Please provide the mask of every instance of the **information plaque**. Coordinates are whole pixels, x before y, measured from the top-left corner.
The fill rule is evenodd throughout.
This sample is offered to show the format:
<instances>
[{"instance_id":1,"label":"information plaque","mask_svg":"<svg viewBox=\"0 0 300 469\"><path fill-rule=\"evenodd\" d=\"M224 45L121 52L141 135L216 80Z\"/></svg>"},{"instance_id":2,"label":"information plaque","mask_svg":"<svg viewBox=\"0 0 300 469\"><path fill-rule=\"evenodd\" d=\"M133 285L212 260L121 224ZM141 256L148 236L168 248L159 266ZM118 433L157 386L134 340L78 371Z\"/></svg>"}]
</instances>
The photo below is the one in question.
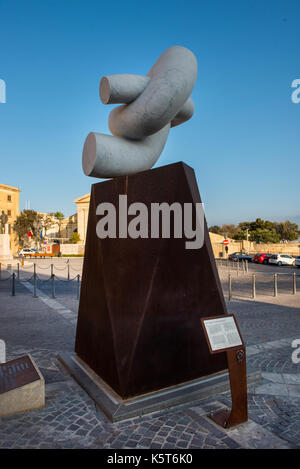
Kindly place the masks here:
<instances>
[{"instance_id":1,"label":"information plaque","mask_svg":"<svg viewBox=\"0 0 300 469\"><path fill-rule=\"evenodd\" d=\"M25 385L32 382L41 379L35 368L29 356L27 355L16 359L11 360L8 362L0 364L0 394L7 392Z\"/></svg>"},{"instance_id":2,"label":"information plaque","mask_svg":"<svg viewBox=\"0 0 300 469\"><path fill-rule=\"evenodd\" d=\"M226 351L227 357L232 403L232 407L231 411L227 410L222 410L209 417L224 428L229 428L247 421L248 419L247 392L246 357L244 342L242 338L234 315L230 315L202 318L201 322L209 349L212 354Z\"/></svg>"},{"instance_id":3,"label":"information plaque","mask_svg":"<svg viewBox=\"0 0 300 469\"><path fill-rule=\"evenodd\" d=\"M29 354L15 359L10 360L4 363L0 363L0 417L16 414L17 413L44 407L45 403L45 384L44 379L31 356Z\"/></svg>"},{"instance_id":4,"label":"information plaque","mask_svg":"<svg viewBox=\"0 0 300 469\"><path fill-rule=\"evenodd\" d=\"M234 317L233 315L222 316L211 318L202 319L202 321L208 342L209 347L211 353L215 353L227 350L229 348L243 346L243 342Z\"/></svg>"}]
</instances>

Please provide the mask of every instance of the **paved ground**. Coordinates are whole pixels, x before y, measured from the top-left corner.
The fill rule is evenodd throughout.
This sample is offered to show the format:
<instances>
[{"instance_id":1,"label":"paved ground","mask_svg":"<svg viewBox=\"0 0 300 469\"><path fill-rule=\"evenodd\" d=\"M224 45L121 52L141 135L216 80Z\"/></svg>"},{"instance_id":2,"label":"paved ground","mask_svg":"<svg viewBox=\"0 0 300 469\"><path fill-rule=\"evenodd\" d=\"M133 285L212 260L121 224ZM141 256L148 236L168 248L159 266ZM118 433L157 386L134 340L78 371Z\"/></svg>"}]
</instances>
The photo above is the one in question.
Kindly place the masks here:
<instances>
[{"instance_id":1,"label":"paved ground","mask_svg":"<svg viewBox=\"0 0 300 469\"><path fill-rule=\"evenodd\" d=\"M232 273L235 289L234 299L227 303L228 311L235 314L247 347L248 363L262 371L263 380L257 387L249 389L248 399L249 409L249 420L246 424L227 430L217 427L208 417L209 413L222 407L230 406L230 393L225 393L176 410L171 410L115 424L110 423L89 397L67 374L57 360L57 355L64 351L73 351L76 324L78 285L76 276L81 274L82 260L74 258L69 260L69 280L67 259L56 259L53 263L53 272L61 281L56 278L53 291L50 262L41 260L36 263L38 279L35 289L32 278L33 264L29 260L19 274L15 296L11 296L12 286L11 270L1 272L0 291L0 338L5 340L7 347L7 360L29 352L36 361L46 381L46 408L0 419L0 448L102 448L117 449L150 448L154 449L243 448L300 448L300 363L293 363L292 353L297 351L292 346L293 341L300 338L300 292L293 295L289 280L294 270L288 268L280 272L288 274L277 297L264 287L268 282L265 277L279 271L263 266L251 266L262 280L257 283L257 295L255 299L251 299L251 280L253 271ZM220 267L220 277L227 299L228 271L227 267ZM17 264L14 271L17 275Z\"/></svg>"}]
</instances>

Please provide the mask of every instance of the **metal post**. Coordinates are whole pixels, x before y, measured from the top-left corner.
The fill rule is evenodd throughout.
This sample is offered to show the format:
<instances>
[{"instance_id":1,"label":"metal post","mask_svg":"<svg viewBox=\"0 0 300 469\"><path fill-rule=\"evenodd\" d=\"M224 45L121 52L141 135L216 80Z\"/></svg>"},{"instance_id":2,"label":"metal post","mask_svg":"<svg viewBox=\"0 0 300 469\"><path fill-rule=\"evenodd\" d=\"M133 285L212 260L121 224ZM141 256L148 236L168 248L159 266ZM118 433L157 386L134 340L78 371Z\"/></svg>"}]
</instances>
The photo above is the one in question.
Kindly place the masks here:
<instances>
[{"instance_id":1,"label":"metal post","mask_svg":"<svg viewBox=\"0 0 300 469\"><path fill-rule=\"evenodd\" d=\"M247 258L245 261L246 269L246 273L248 273L248 262L249 262Z\"/></svg>"},{"instance_id":2,"label":"metal post","mask_svg":"<svg viewBox=\"0 0 300 469\"><path fill-rule=\"evenodd\" d=\"M34 277L36 274L36 263L34 263Z\"/></svg>"},{"instance_id":3,"label":"metal post","mask_svg":"<svg viewBox=\"0 0 300 469\"><path fill-rule=\"evenodd\" d=\"M239 275L239 258L237 261L237 275Z\"/></svg>"},{"instance_id":4,"label":"metal post","mask_svg":"<svg viewBox=\"0 0 300 469\"><path fill-rule=\"evenodd\" d=\"M37 298L36 289L37 275L35 271L34 270L33 281L33 288L34 286L33 297L36 298Z\"/></svg>"},{"instance_id":5,"label":"metal post","mask_svg":"<svg viewBox=\"0 0 300 469\"><path fill-rule=\"evenodd\" d=\"M274 275L274 297L277 297L278 293L278 284L277 286L278 278L277 279L278 274L276 272Z\"/></svg>"},{"instance_id":6,"label":"metal post","mask_svg":"<svg viewBox=\"0 0 300 469\"><path fill-rule=\"evenodd\" d=\"M245 263L243 259L242 260L242 265L243 271L243 275L245 275Z\"/></svg>"},{"instance_id":7,"label":"metal post","mask_svg":"<svg viewBox=\"0 0 300 469\"><path fill-rule=\"evenodd\" d=\"M55 276L53 273L51 277L52 285L52 298L55 298Z\"/></svg>"},{"instance_id":8,"label":"metal post","mask_svg":"<svg viewBox=\"0 0 300 469\"><path fill-rule=\"evenodd\" d=\"M18 262L17 267L17 277L19 280L20 276L20 265Z\"/></svg>"},{"instance_id":9,"label":"metal post","mask_svg":"<svg viewBox=\"0 0 300 469\"><path fill-rule=\"evenodd\" d=\"M51 264L51 278L53 275L53 264Z\"/></svg>"},{"instance_id":10,"label":"metal post","mask_svg":"<svg viewBox=\"0 0 300 469\"><path fill-rule=\"evenodd\" d=\"M254 274L252 274L252 298L256 298L256 275Z\"/></svg>"},{"instance_id":11,"label":"metal post","mask_svg":"<svg viewBox=\"0 0 300 469\"><path fill-rule=\"evenodd\" d=\"M15 296L15 273L13 273L12 276L12 296Z\"/></svg>"},{"instance_id":12,"label":"metal post","mask_svg":"<svg viewBox=\"0 0 300 469\"><path fill-rule=\"evenodd\" d=\"M0 263L0 280L1 278L1 267L2 265L0 261Z\"/></svg>"},{"instance_id":13,"label":"metal post","mask_svg":"<svg viewBox=\"0 0 300 469\"><path fill-rule=\"evenodd\" d=\"M293 276L293 294L296 294L296 274L294 271Z\"/></svg>"},{"instance_id":14,"label":"metal post","mask_svg":"<svg viewBox=\"0 0 300 469\"><path fill-rule=\"evenodd\" d=\"M229 290L228 298L230 302L232 299L232 278L231 273L229 273L228 278L228 292Z\"/></svg>"},{"instance_id":15,"label":"metal post","mask_svg":"<svg viewBox=\"0 0 300 469\"><path fill-rule=\"evenodd\" d=\"M68 278L67 276L68 280L70 280L70 267L68 262Z\"/></svg>"},{"instance_id":16,"label":"metal post","mask_svg":"<svg viewBox=\"0 0 300 469\"><path fill-rule=\"evenodd\" d=\"M79 300L80 294L80 276L78 273L77 278L77 300Z\"/></svg>"}]
</instances>

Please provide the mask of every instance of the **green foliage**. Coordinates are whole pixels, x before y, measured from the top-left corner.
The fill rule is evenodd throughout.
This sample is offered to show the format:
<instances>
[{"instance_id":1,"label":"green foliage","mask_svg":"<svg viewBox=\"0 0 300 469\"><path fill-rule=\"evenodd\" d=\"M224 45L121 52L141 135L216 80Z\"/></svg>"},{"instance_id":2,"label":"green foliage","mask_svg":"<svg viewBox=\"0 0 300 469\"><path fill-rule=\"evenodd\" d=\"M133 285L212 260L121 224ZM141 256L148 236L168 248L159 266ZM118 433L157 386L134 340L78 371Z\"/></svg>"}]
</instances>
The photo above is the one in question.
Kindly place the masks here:
<instances>
[{"instance_id":1,"label":"green foliage","mask_svg":"<svg viewBox=\"0 0 300 469\"><path fill-rule=\"evenodd\" d=\"M77 232L73 232L71 238L71 240L70 240L72 244L76 244L80 241L80 237L78 233Z\"/></svg>"},{"instance_id":2,"label":"green foliage","mask_svg":"<svg viewBox=\"0 0 300 469\"><path fill-rule=\"evenodd\" d=\"M237 225L223 225L220 227L216 225L210 228L209 231L229 237L236 240L247 240L258 243L278 243L281 241L290 241L297 240L300 235L300 231L298 225L289 221L281 222L272 222L268 220L263 220L258 217L255 221L249 222L242 222Z\"/></svg>"},{"instance_id":3,"label":"green foliage","mask_svg":"<svg viewBox=\"0 0 300 469\"><path fill-rule=\"evenodd\" d=\"M31 232L33 240L37 241L39 238L41 230L43 226L42 221L42 217L38 213L33 210L25 210L19 214L17 217L15 222L13 226L13 229L17 236L21 245L24 245L24 243L28 238L27 233Z\"/></svg>"},{"instance_id":4,"label":"green foliage","mask_svg":"<svg viewBox=\"0 0 300 469\"><path fill-rule=\"evenodd\" d=\"M60 238L61 231L61 227L62 221L64 218L64 214L61 212L58 211L54 213L54 216L58 222L59 228L59 236Z\"/></svg>"},{"instance_id":5,"label":"green foliage","mask_svg":"<svg viewBox=\"0 0 300 469\"><path fill-rule=\"evenodd\" d=\"M233 238L237 233L238 229L237 228L234 224L224 224L221 226L215 225L209 228L209 231L213 233L219 234L225 237Z\"/></svg>"},{"instance_id":6,"label":"green foliage","mask_svg":"<svg viewBox=\"0 0 300 469\"><path fill-rule=\"evenodd\" d=\"M63 220L64 218L64 214L61 212L58 211L54 213L54 217L59 221Z\"/></svg>"}]
</instances>

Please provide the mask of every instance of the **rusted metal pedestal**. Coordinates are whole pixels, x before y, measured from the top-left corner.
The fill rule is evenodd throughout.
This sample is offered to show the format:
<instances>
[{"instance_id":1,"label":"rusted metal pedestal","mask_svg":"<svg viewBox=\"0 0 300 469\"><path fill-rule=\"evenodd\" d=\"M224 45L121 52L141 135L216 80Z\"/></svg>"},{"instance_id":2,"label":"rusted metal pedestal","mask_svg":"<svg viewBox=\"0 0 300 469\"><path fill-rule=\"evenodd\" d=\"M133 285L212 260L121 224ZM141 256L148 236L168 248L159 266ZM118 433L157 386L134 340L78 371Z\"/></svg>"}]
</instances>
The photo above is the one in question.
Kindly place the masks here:
<instances>
[{"instance_id":1,"label":"rusted metal pedestal","mask_svg":"<svg viewBox=\"0 0 300 469\"><path fill-rule=\"evenodd\" d=\"M248 420L247 391L246 359L245 346L243 345L238 347L229 349L227 351L227 356L232 402L232 410L221 410L210 416L211 419L224 428L229 428L245 422Z\"/></svg>"}]
</instances>

